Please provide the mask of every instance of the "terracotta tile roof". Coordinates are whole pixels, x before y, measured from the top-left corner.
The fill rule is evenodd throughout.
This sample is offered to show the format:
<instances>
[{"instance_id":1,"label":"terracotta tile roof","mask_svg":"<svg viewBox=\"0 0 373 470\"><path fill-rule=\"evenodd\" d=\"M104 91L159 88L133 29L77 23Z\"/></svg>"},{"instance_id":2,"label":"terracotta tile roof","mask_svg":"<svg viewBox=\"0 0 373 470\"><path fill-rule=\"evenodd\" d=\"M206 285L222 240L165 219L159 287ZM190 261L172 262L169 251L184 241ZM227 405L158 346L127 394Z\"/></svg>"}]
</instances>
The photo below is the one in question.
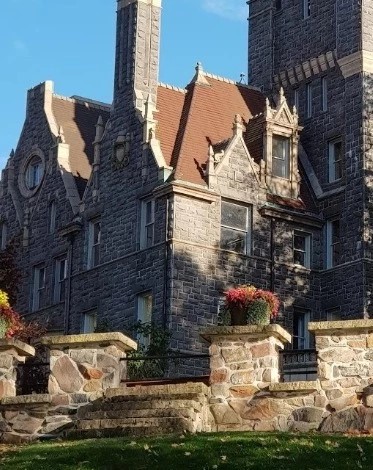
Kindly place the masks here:
<instances>
[{"instance_id":1,"label":"terracotta tile roof","mask_svg":"<svg viewBox=\"0 0 373 470\"><path fill-rule=\"evenodd\" d=\"M176 139L171 162L175 170L174 178L188 181L192 183L205 185L203 174L203 168L207 160L209 144L214 146L232 137L232 127L235 115L240 114L245 125L255 115L263 111L265 100L264 96L258 91L252 88L205 74L208 84L192 83L188 86L180 119L180 125ZM162 104L158 106L160 112L158 120L162 121L163 117ZM179 101L177 106L181 106Z\"/></svg>"},{"instance_id":2,"label":"terracotta tile roof","mask_svg":"<svg viewBox=\"0 0 373 470\"><path fill-rule=\"evenodd\" d=\"M186 90L182 90L164 85L159 85L157 96L157 112L154 118L158 119L156 134L160 142L162 152L168 166L171 166L172 157L175 146L180 124L181 117L184 105Z\"/></svg>"},{"instance_id":3,"label":"terracotta tile roof","mask_svg":"<svg viewBox=\"0 0 373 470\"><path fill-rule=\"evenodd\" d=\"M109 116L109 107L99 106L93 102L88 101L83 101L83 99L72 99L53 95L52 108L58 126L62 126L66 143L70 145L70 164L73 175L75 178L79 194L82 196L91 173L91 169L93 162L94 152L92 144L95 138L95 126L100 115L101 115L105 124Z\"/></svg>"}]
</instances>

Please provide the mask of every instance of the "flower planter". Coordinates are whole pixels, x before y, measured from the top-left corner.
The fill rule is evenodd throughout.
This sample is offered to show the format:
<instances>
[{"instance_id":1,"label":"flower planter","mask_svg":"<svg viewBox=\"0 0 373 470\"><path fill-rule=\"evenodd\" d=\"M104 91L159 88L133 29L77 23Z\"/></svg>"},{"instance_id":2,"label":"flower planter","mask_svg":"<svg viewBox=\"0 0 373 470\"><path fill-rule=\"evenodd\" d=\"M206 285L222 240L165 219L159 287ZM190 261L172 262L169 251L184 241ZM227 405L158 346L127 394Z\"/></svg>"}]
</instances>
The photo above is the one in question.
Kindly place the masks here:
<instances>
[{"instance_id":1,"label":"flower planter","mask_svg":"<svg viewBox=\"0 0 373 470\"><path fill-rule=\"evenodd\" d=\"M235 307L231 309L230 308L231 321L231 325L234 326L239 326L247 324L247 309L244 307Z\"/></svg>"}]
</instances>

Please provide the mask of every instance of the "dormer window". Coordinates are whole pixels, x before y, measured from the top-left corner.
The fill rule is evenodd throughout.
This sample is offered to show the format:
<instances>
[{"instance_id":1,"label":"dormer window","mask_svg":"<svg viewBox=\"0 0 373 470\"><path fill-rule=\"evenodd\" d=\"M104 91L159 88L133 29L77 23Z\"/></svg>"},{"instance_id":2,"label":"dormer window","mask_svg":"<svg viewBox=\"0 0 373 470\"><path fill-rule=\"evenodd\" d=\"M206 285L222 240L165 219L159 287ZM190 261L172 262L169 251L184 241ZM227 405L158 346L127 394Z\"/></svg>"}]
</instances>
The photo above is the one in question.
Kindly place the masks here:
<instances>
[{"instance_id":1,"label":"dormer window","mask_svg":"<svg viewBox=\"0 0 373 470\"><path fill-rule=\"evenodd\" d=\"M298 123L298 115L295 107L291 111L288 105L283 90L281 88L275 108L271 106L269 99L266 100L265 110L262 117L258 118L263 121L263 159L261 163L261 182L266 185L268 192L285 198L298 199L300 188L300 177L298 169L298 150L299 134L302 129Z\"/></svg>"},{"instance_id":2,"label":"dormer window","mask_svg":"<svg viewBox=\"0 0 373 470\"><path fill-rule=\"evenodd\" d=\"M290 167L290 138L285 137L277 135L273 135L272 142L272 175L282 178L289 179Z\"/></svg>"}]
</instances>

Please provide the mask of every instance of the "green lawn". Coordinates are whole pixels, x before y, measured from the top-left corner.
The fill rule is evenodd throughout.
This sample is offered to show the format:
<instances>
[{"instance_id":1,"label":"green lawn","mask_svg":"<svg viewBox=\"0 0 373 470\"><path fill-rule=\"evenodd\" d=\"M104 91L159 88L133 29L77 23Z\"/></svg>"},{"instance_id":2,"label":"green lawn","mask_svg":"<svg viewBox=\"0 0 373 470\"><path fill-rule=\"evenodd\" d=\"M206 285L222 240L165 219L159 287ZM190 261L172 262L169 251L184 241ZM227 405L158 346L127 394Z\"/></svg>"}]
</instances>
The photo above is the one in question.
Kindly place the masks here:
<instances>
[{"instance_id":1,"label":"green lawn","mask_svg":"<svg viewBox=\"0 0 373 470\"><path fill-rule=\"evenodd\" d=\"M373 437L351 437L316 435L279 434L227 433L225 434L209 434L194 436L131 440L122 438L70 441L36 444L15 448L7 449L0 454L0 470L17 470L72 469L76 470L127 469L173 470L188 469L209 470L213 469L242 470L247 469L304 470L319 470L373 469Z\"/></svg>"}]
</instances>

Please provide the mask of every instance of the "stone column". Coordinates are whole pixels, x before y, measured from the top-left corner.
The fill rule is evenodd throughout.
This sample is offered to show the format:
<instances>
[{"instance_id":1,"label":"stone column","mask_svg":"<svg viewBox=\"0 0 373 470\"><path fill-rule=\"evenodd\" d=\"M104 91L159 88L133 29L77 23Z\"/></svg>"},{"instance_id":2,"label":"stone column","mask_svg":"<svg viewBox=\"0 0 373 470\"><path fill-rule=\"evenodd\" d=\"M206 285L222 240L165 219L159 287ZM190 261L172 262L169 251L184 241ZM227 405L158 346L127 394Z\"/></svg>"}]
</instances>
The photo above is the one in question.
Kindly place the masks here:
<instances>
[{"instance_id":1,"label":"stone column","mask_svg":"<svg viewBox=\"0 0 373 470\"><path fill-rule=\"evenodd\" d=\"M33 347L15 339L0 339L0 399L16 396L17 367L19 363L24 363L26 357L33 356L35 355L35 351Z\"/></svg>"},{"instance_id":2,"label":"stone column","mask_svg":"<svg viewBox=\"0 0 373 470\"><path fill-rule=\"evenodd\" d=\"M69 400L70 403L83 403L91 399L101 397L105 389L119 387L122 378L126 377L126 363L120 359L125 358L127 351L137 350L137 343L121 333L116 332L112 333L103 333L44 337L41 342L49 348L51 374L50 375L48 388L51 395L65 396L65 401Z\"/></svg>"},{"instance_id":3,"label":"stone column","mask_svg":"<svg viewBox=\"0 0 373 470\"><path fill-rule=\"evenodd\" d=\"M367 399L373 406L373 390L370 392L370 387L373 383L373 320L349 320L347 321L317 322L309 323L309 330L314 332L316 347L318 354L318 376L322 388L325 392L331 407L337 411L349 406L359 403L359 394L367 394Z\"/></svg>"},{"instance_id":4,"label":"stone column","mask_svg":"<svg viewBox=\"0 0 373 470\"><path fill-rule=\"evenodd\" d=\"M284 348L284 344L291 341L291 335L278 325L273 324L265 326L238 326L216 327L205 330L202 334L203 338L210 342L210 358L211 410L217 425L220 429L228 429L240 424L244 408L255 395L268 388L270 384L279 382L279 350Z\"/></svg>"}]
</instances>

